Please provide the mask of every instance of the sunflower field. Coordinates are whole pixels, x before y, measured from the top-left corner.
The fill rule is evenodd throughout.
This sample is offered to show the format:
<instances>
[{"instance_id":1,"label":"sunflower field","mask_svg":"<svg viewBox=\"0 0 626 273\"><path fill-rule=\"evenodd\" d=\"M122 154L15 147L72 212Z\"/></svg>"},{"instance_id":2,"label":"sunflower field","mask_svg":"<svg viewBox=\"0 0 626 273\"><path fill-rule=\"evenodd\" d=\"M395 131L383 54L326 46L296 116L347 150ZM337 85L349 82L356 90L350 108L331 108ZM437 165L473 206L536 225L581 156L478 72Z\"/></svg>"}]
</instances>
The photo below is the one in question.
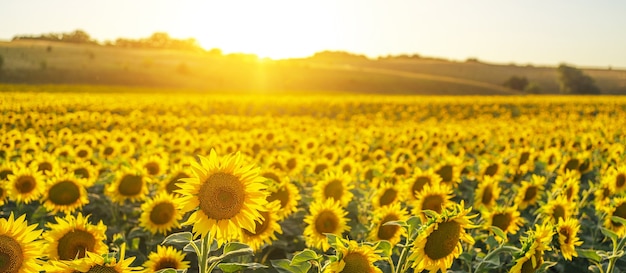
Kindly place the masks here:
<instances>
[{"instance_id":1,"label":"sunflower field","mask_svg":"<svg viewBox=\"0 0 626 273\"><path fill-rule=\"evenodd\" d=\"M0 272L342 272L626 272L626 154L626 97L527 96L425 97L372 95L257 95L134 93L3 92L0 102Z\"/></svg>"}]
</instances>

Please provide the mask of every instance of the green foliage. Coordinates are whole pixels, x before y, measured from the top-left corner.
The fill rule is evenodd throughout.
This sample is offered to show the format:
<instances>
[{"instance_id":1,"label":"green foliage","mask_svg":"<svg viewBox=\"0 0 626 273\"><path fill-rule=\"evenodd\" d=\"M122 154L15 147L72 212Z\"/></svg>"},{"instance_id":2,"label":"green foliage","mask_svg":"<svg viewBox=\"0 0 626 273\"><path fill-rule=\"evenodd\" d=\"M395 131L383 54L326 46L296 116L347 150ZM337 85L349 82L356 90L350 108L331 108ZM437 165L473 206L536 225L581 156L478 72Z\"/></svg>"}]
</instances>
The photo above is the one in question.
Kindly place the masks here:
<instances>
[{"instance_id":1,"label":"green foliage","mask_svg":"<svg viewBox=\"0 0 626 273\"><path fill-rule=\"evenodd\" d=\"M515 76L512 76L507 80L503 83L503 86L508 87L512 89L521 91L526 89L526 88L529 84L529 82L527 78L522 76L520 77L513 75Z\"/></svg>"},{"instance_id":2,"label":"green foliage","mask_svg":"<svg viewBox=\"0 0 626 273\"><path fill-rule=\"evenodd\" d=\"M4 59L2 55L0 55L0 70L2 70L4 63Z\"/></svg>"},{"instance_id":3,"label":"green foliage","mask_svg":"<svg viewBox=\"0 0 626 273\"><path fill-rule=\"evenodd\" d=\"M561 93L570 94L599 94L600 92L599 88L595 84L594 80L590 76L586 75L580 70L574 67L568 66L562 63L557 69L559 76L559 80Z\"/></svg>"}]
</instances>

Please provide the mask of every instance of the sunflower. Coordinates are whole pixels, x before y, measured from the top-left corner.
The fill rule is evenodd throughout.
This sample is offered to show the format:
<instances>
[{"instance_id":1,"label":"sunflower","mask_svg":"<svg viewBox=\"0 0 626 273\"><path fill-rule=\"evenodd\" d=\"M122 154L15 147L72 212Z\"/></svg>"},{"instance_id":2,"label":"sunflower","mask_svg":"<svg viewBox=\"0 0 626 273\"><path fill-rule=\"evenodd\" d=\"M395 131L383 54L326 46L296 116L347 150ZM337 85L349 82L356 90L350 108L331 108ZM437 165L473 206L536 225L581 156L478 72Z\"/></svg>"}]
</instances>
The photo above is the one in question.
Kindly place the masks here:
<instances>
[{"instance_id":1,"label":"sunflower","mask_svg":"<svg viewBox=\"0 0 626 273\"><path fill-rule=\"evenodd\" d=\"M330 199L315 201L310 205L310 214L305 217L303 222L307 224L304 233L306 246L322 249L324 252L330 248L330 245L327 241L325 233L331 233L337 235L341 235L343 232L351 230L347 224L348 218L345 216L349 213L343 209L340 203L331 198Z\"/></svg>"},{"instance_id":2,"label":"sunflower","mask_svg":"<svg viewBox=\"0 0 626 273\"><path fill-rule=\"evenodd\" d=\"M416 168L412 176L405 181L405 184L407 187L406 191L410 193L409 196L410 200L417 200L417 193L421 192L425 185L432 185L441 183L441 177L435 174L433 169L430 168L426 170L423 170L419 168Z\"/></svg>"},{"instance_id":3,"label":"sunflower","mask_svg":"<svg viewBox=\"0 0 626 273\"><path fill-rule=\"evenodd\" d=\"M360 171L359 170L360 165L357 164L356 160L352 157L347 157L340 160L338 167L341 171L341 172L346 173L351 176L353 176Z\"/></svg>"},{"instance_id":4,"label":"sunflower","mask_svg":"<svg viewBox=\"0 0 626 273\"><path fill-rule=\"evenodd\" d=\"M354 186L352 183L352 178L349 174L345 173L335 172L329 172L325 174L325 179L314 186L314 191L313 195L314 199L318 200L322 200L333 199L339 202L342 206L346 207L352 199L353 195L350 190L354 188Z\"/></svg>"},{"instance_id":5,"label":"sunflower","mask_svg":"<svg viewBox=\"0 0 626 273\"><path fill-rule=\"evenodd\" d=\"M119 261L114 257L106 256L106 260L101 254L94 253L87 251L85 258L80 259L69 262L70 266L76 271L90 273L99 273L103 272L110 273L125 273L137 271L138 267L131 267L132 262L136 259L132 257L125 259L125 246L123 244L120 252Z\"/></svg>"},{"instance_id":6,"label":"sunflower","mask_svg":"<svg viewBox=\"0 0 626 273\"><path fill-rule=\"evenodd\" d=\"M611 191L614 193L623 193L626 189L626 165L622 165L618 167L614 167L607 172L607 174L602 177L602 182L610 187Z\"/></svg>"},{"instance_id":7,"label":"sunflower","mask_svg":"<svg viewBox=\"0 0 626 273\"><path fill-rule=\"evenodd\" d=\"M382 271L374 265L375 261L382 260L382 257L376 253L375 249L371 246L365 245L360 245L355 241L348 241L346 246L342 241L338 243L336 251L336 261L334 258L323 271L325 273L336 273L340 272L345 273L382 273Z\"/></svg>"},{"instance_id":8,"label":"sunflower","mask_svg":"<svg viewBox=\"0 0 626 273\"><path fill-rule=\"evenodd\" d=\"M327 159L322 157L315 160L311 166L311 169L314 174L321 174L328 170L334 164Z\"/></svg>"},{"instance_id":9,"label":"sunflower","mask_svg":"<svg viewBox=\"0 0 626 273\"><path fill-rule=\"evenodd\" d=\"M122 149L120 145L114 142L105 142L108 144L98 146L99 150L98 152L98 156L103 159L112 159L119 155L121 153L121 149Z\"/></svg>"},{"instance_id":10,"label":"sunflower","mask_svg":"<svg viewBox=\"0 0 626 273\"><path fill-rule=\"evenodd\" d=\"M482 180L478 185L475 191L474 200L474 207L478 209L484 207L488 209L492 208L495 204L499 196L501 190L498 184L498 179L491 176L485 176Z\"/></svg>"},{"instance_id":11,"label":"sunflower","mask_svg":"<svg viewBox=\"0 0 626 273\"><path fill-rule=\"evenodd\" d=\"M393 205L391 204L402 202L404 199L405 193L400 185L386 182L384 182L376 186L374 196L372 200L374 208L378 208Z\"/></svg>"},{"instance_id":12,"label":"sunflower","mask_svg":"<svg viewBox=\"0 0 626 273\"><path fill-rule=\"evenodd\" d=\"M189 268L189 261L184 261L185 257L185 254L171 246L165 246L157 245L157 252L152 252L148 255L148 259L144 262L143 266L145 269L141 272L146 273L152 273L157 272L160 270L170 268L180 270L184 270Z\"/></svg>"},{"instance_id":13,"label":"sunflower","mask_svg":"<svg viewBox=\"0 0 626 273\"><path fill-rule=\"evenodd\" d=\"M554 198L550 200L545 204L541 206L538 211L550 222L555 223L560 219L568 219L576 214L576 203L569 201L565 195L559 195Z\"/></svg>"},{"instance_id":14,"label":"sunflower","mask_svg":"<svg viewBox=\"0 0 626 273\"><path fill-rule=\"evenodd\" d=\"M385 225L385 223L393 221L404 221L408 219L408 213L405 208L402 208L400 203L396 202L389 206L381 207L373 211L372 216L373 214L372 224L375 228L371 228L367 238L371 241L387 240L393 246L400 242L401 238L405 233L404 229L397 225Z\"/></svg>"},{"instance_id":15,"label":"sunflower","mask_svg":"<svg viewBox=\"0 0 626 273\"><path fill-rule=\"evenodd\" d=\"M522 147L516 151L516 152L513 156L511 161L510 166L512 166L516 172L520 174L524 174L528 172L533 172L535 165L536 154L534 148Z\"/></svg>"},{"instance_id":16,"label":"sunflower","mask_svg":"<svg viewBox=\"0 0 626 273\"><path fill-rule=\"evenodd\" d=\"M500 206L496 206L493 210L482 210L483 217L486 221L484 227L487 229L492 226L498 227L506 234L516 234L520 227L524 222L524 218L520 217L520 213L517 206L507 207ZM508 238L503 238L495 237L498 239L506 240Z\"/></svg>"},{"instance_id":17,"label":"sunflower","mask_svg":"<svg viewBox=\"0 0 626 273\"><path fill-rule=\"evenodd\" d=\"M46 189L44 192L42 200L43 204L47 211L51 211L55 213L62 212L69 215L78 209L80 209L89 202L88 198L87 191L84 185L84 179L77 178L70 174L63 174L57 173L46 185Z\"/></svg>"},{"instance_id":18,"label":"sunflower","mask_svg":"<svg viewBox=\"0 0 626 273\"><path fill-rule=\"evenodd\" d=\"M277 200L279 200L280 208L276 213L279 221L286 218L297 211L297 207L301 197L300 193L298 189L294 184L290 182L288 178L283 178L277 183L271 183L268 189L270 194L267 197L267 201L270 202Z\"/></svg>"},{"instance_id":19,"label":"sunflower","mask_svg":"<svg viewBox=\"0 0 626 273\"><path fill-rule=\"evenodd\" d=\"M526 237L522 238L522 245L521 252L515 255L515 265L511 268L510 273L516 273L535 272L544 262L543 257L544 251L551 250L550 243L551 243L554 232L551 224L546 224L542 225L535 225L535 229L528 232Z\"/></svg>"},{"instance_id":20,"label":"sunflower","mask_svg":"<svg viewBox=\"0 0 626 273\"><path fill-rule=\"evenodd\" d=\"M449 200L452 198L452 189L448 186L444 184L435 184L431 185L425 185L421 192L416 193L416 199L413 203L413 215L419 215L422 221L427 221L425 214L421 212L424 210L431 210L440 213L445 210L446 207L453 203Z\"/></svg>"},{"instance_id":21,"label":"sunflower","mask_svg":"<svg viewBox=\"0 0 626 273\"><path fill-rule=\"evenodd\" d=\"M158 177L164 174L168 168L168 160L158 155L149 155L151 156L144 157L137 161L136 166L140 166L148 176L153 177Z\"/></svg>"},{"instance_id":22,"label":"sunflower","mask_svg":"<svg viewBox=\"0 0 626 273\"><path fill-rule=\"evenodd\" d=\"M13 165L13 174L8 175L7 177L9 181L6 186L5 189L10 200L27 204L40 198L44 190L45 184L43 174L37 170L35 166L26 167L23 163Z\"/></svg>"},{"instance_id":23,"label":"sunflower","mask_svg":"<svg viewBox=\"0 0 626 273\"><path fill-rule=\"evenodd\" d=\"M46 175L55 171L58 171L59 166L57 157L49 153L45 152L40 152L35 155L33 159L29 164L30 165L35 165L35 168L39 171Z\"/></svg>"},{"instance_id":24,"label":"sunflower","mask_svg":"<svg viewBox=\"0 0 626 273\"><path fill-rule=\"evenodd\" d=\"M611 200L611 203L607 205L602 207L601 210L605 212L604 226L618 234L620 237L624 237L626 234L626 227L620 223L612 221L611 216L617 216L626 219L626 197L622 196Z\"/></svg>"},{"instance_id":25,"label":"sunflower","mask_svg":"<svg viewBox=\"0 0 626 273\"><path fill-rule=\"evenodd\" d=\"M93 148L85 144L78 144L74 149L74 153L75 157L81 159L81 160L85 160L90 159L93 155Z\"/></svg>"},{"instance_id":26,"label":"sunflower","mask_svg":"<svg viewBox=\"0 0 626 273\"><path fill-rule=\"evenodd\" d=\"M506 170L505 165L500 162L484 160L480 162L480 176L479 178L487 176L494 177L499 177L503 176L506 172Z\"/></svg>"},{"instance_id":27,"label":"sunflower","mask_svg":"<svg viewBox=\"0 0 626 273\"><path fill-rule=\"evenodd\" d=\"M179 222L183 216L179 211L173 196L165 192L161 192L152 199L146 201L141 207L142 212L139 221L139 225L154 234L159 233L166 234L171 230L180 226Z\"/></svg>"},{"instance_id":28,"label":"sunflower","mask_svg":"<svg viewBox=\"0 0 626 273\"><path fill-rule=\"evenodd\" d=\"M577 234L580 229L580 224L578 220L574 218L569 218L565 220L559 219L558 223L556 226L556 232L558 235L558 240L560 248L561 253L566 260L572 260L572 256L578 257L575 247L582 245L582 241L579 241Z\"/></svg>"},{"instance_id":29,"label":"sunflower","mask_svg":"<svg viewBox=\"0 0 626 273\"><path fill-rule=\"evenodd\" d=\"M518 208L522 210L529 206L535 205L540 198L544 190L546 182L546 177L533 174L530 181L522 181L522 183L516 194L514 203L517 204Z\"/></svg>"},{"instance_id":30,"label":"sunflower","mask_svg":"<svg viewBox=\"0 0 626 273\"><path fill-rule=\"evenodd\" d=\"M82 161L80 162L75 162L68 167L69 171L73 173L75 177L84 179L84 185L88 188L92 186L97 180L99 176L97 166L93 165L87 161Z\"/></svg>"},{"instance_id":31,"label":"sunflower","mask_svg":"<svg viewBox=\"0 0 626 273\"><path fill-rule=\"evenodd\" d=\"M461 181L460 174L464 167L460 158L455 156L447 156L442 158L441 162L435 167L434 166L435 173L441 177L442 183L450 185L455 185Z\"/></svg>"},{"instance_id":32,"label":"sunflower","mask_svg":"<svg viewBox=\"0 0 626 273\"><path fill-rule=\"evenodd\" d=\"M12 211L7 219L0 217L0 272L15 272L36 273L41 271L40 263L37 259L42 256L42 242L39 238L42 232L41 230L36 230L37 224L29 225L25 219L26 215L15 218Z\"/></svg>"},{"instance_id":33,"label":"sunflower","mask_svg":"<svg viewBox=\"0 0 626 273\"><path fill-rule=\"evenodd\" d=\"M409 163L403 162L394 162L389 165L387 172L390 174L401 177L405 178L411 176L411 169L408 164Z\"/></svg>"},{"instance_id":34,"label":"sunflower","mask_svg":"<svg viewBox=\"0 0 626 273\"><path fill-rule=\"evenodd\" d=\"M562 152L559 148L555 147L551 147L546 149L539 155L540 159L545 165L546 170L549 172L555 172L561 160L562 156Z\"/></svg>"},{"instance_id":35,"label":"sunflower","mask_svg":"<svg viewBox=\"0 0 626 273\"><path fill-rule=\"evenodd\" d=\"M258 251L266 244L270 245L273 241L277 240L276 233L282 234L282 229L278 222L278 213L281 209L280 205L280 201L272 201L267 206L267 211L261 211L262 218L264 219L255 221L255 228L252 232L242 228L242 236L241 241L251 247L254 251Z\"/></svg>"},{"instance_id":36,"label":"sunflower","mask_svg":"<svg viewBox=\"0 0 626 273\"><path fill-rule=\"evenodd\" d=\"M563 174L561 174L556 177L554 184L551 189L554 189L560 194L564 195L568 201L576 202L579 198L580 182L580 175L573 171L568 170Z\"/></svg>"},{"instance_id":37,"label":"sunflower","mask_svg":"<svg viewBox=\"0 0 626 273\"><path fill-rule=\"evenodd\" d=\"M63 218L55 216L56 224L48 222L46 226L50 229L44 233L43 237L47 242L45 252L50 259L68 260L72 260L76 258L85 258L87 252L93 252L99 255L105 254L108 250L107 246L103 241L107 240L105 234L107 227L101 220L96 226L89 222L89 216L84 216L79 212L76 217L68 214Z\"/></svg>"},{"instance_id":38,"label":"sunflower","mask_svg":"<svg viewBox=\"0 0 626 273\"><path fill-rule=\"evenodd\" d=\"M417 237L411 254L408 259L413 262L412 266L417 273L423 270L435 271L440 270L444 273L452 264L453 260L459 256L463 251L461 241L473 244L474 240L471 235L467 233L465 229L474 228L471 219L477 215L467 216L472 208L464 209L463 201L450 207L434 217L428 220Z\"/></svg>"},{"instance_id":39,"label":"sunflower","mask_svg":"<svg viewBox=\"0 0 626 273\"><path fill-rule=\"evenodd\" d=\"M177 192L180 188L175 184L179 183L180 179L184 178L188 178L192 177L189 172L183 169L182 164L175 164L169 169L168 173L164 179L160 183L159 191L168 193L174 196L180 196Z\"/></svg>"},{"instance_id":40,"label":"sunflower","mask_svg":"<svg viewBox=\"0 0 626 273\"><path fill-rule=\"evenodd\" d=\"M197 235L207 236L217 239L219 245L232 239L241 237L241 227L250 231L255 229L255 221L262 219L260 211L265 210L267 193L263 178L258 175L259 170L252 165L243 165L240 153L219 158L215 150L211 150L208 159L199 155L200 163L192 162L192 169L195 176L191 178L184 178L177 184L181 189L177 191L181 195L179 204L183 212L194 211L183 225L193 225L193 232Z\"/></svg>"},{"instance_id":41,"label":"sunflower","mask_svg":"<svg viewBox=\"0 0 626 273\"><path fill-rule=\"evenodd\" d=\"M148 188L147 184L149 180L141 170L124 167L117 171L115 175L116 179L112 183L108 184L105 193L110 197L112 201L122 204L127 200L134 202L143 200L148 193Z\"/></svg>"}]
</instances>

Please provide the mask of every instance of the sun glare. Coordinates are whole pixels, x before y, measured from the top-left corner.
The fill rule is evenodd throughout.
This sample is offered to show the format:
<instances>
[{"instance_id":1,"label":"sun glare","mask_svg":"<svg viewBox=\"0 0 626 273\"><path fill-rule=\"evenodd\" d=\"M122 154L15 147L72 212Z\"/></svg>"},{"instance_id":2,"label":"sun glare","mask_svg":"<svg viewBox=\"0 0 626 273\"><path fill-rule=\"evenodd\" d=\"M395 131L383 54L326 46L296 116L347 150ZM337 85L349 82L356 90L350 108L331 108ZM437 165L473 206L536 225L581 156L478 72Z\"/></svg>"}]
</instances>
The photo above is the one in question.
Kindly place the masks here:
<instances>
[{"instance_id":1,"label":"sun glare","mask_svg":"<svg viewBox=\"0 0 626 273\"><path fill-rule=\"evenodd\" d=\"M244 3L225 1L216 3L196 2L194 6L189 5L183 10L178 10L183 19L175 23L171 35L177 36L195 37L204 49L219 48L225 53L248 53L255 54L262 58L266 57L274 59L309 56L316 52L332 46L334 41L337 36L332 27L335 16L320 16L329 12L318 4L297 5L288 1L248 2Z\"/></svg>"}]
</instances>

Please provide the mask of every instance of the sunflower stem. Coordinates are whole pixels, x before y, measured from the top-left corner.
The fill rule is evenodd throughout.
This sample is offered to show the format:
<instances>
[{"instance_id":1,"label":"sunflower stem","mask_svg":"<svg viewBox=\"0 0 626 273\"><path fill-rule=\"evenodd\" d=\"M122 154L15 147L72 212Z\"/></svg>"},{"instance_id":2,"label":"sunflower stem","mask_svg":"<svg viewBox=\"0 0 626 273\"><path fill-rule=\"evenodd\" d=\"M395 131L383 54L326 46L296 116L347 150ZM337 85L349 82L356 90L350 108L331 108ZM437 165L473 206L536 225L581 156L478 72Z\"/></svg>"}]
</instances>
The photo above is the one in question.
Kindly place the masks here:
<instances>
[{"instance_id":1,"label":"sunflower stem","mask_svg":"<svg viewBox=\"0 0 626 273\"><path fill-rule=\"evenodd\" d=\"M211 272L212 268L207 268L207 261L209 253L209 236L204 235L202 238L201 250L199 262L199 271L203 273L206 273Z\"/></svg>"}]
</instances>

